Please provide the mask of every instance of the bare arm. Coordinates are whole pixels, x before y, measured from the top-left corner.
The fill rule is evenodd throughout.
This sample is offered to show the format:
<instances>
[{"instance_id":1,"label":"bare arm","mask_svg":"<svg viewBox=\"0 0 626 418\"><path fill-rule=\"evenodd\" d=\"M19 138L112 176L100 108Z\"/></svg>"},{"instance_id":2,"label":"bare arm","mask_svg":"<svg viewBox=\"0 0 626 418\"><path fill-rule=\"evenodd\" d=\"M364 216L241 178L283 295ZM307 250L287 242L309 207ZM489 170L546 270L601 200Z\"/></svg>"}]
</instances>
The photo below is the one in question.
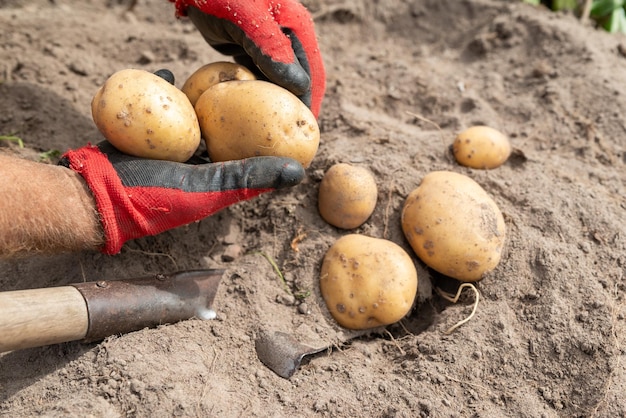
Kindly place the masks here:
<instances>
[{"instance_id":1,"label":"bare arm","mask_svg":"<svg viewBox=\"0 0 626 418\"><path fill-rule=\"evenodd\" d=\"M0 243L0 258L4 258L35 253L55 253L97 248L103 245L104 238L95 204L89 189L80 175L64 167L38 163L0 154Z\"/></svg>"}]
</instances>

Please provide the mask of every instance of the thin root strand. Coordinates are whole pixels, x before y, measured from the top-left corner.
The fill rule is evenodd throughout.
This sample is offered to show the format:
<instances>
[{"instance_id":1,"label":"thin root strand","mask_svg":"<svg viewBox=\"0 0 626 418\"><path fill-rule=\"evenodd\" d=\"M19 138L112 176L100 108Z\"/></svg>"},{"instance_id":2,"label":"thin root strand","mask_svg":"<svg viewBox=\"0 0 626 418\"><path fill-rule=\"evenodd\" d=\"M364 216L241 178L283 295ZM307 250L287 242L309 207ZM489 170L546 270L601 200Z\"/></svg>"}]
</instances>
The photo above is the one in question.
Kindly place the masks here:
<instances>
[{"instance_id":1,"label":"thin root strand","mask_svg":"<svg viewBox=\"0 0 626 418\"><path fill-rule=\"evenodd\" d=\"M468 316L451 327L445 331L445 335L452 333L454 330L470 320L475 315L479 302L480 294L477 288L471 283L464 283L459 286L456 295L448 294L450 293L445 292L438 288L435 289L438 294L443 298L447 300L452 303L457 303L462 293L463 289L468 288L472 289L475 295L475 299L473 308L471 312Z\"/></svg>"}]
</instances>

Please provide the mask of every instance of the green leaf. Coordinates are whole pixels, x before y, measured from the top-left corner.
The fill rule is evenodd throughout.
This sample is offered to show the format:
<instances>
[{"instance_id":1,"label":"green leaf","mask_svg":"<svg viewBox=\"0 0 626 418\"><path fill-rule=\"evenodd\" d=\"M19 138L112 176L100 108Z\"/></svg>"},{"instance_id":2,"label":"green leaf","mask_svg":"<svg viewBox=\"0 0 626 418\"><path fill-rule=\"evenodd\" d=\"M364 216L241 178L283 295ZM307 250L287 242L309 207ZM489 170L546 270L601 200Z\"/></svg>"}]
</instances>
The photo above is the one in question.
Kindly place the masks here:
<instances>
[{"instance_id":1,"label":"green leaf","mask_svg":"<svg viewBox=\"0 0 626 418\"><path fill-rule=\"evenodd\" d=\"M609 16L604 19L599 19L598 22L607 32L614 33L623 31L622 27L624 26L624 19L626 19L626 15L623 8L621 8L613 11Z\"/></svg>"},{"instance_id":2,"label":"green leaf","mask_svg":"<svg viewBox=\"0 0 626 418\"><path fill-rule=\"evenodd\" d=\"M14 135L2 135L4 136L0 136L0 140L8 141L17 143L19 148L24 148L24 144L22 139Z\"/></svg>"},{"instance_id":3,"label":"green leaf","mask_svg":"<svg viewBox=\"0 0 626 418\"><path fill-rule=\"evenodd\" d=\"M590 11L590 17L597 19L609 16L618 9L623 8L625 4L625 0L597 0L593 2Z\"/></svg>"},{"instance_id":4,"label":"green leaf","mask_svg":"<svg viewBox=\"0 0 626 418\"><path fill-rule=\"evenodd\" d=\"M578 8L578 1L576 0L553 0L552 9L556 11L565 10L574 10Z\"/></svg>"},{"instance_id":5,"label":"green leaf","mask_svg":"<svg viewBox=\"0 0 626 418\"><path fill-rule=\"evenodd\" d=\"M626 35L626 9L622 8L615 11L617 22L618 20L616 27L616 32L625 33Z\"/></svg>"},{"instance_id":6,"label":"green leaf","mask_svg":"<svg viewBox=\"0 0 626 418\"><path fill-rule=\"evenodd\" d=\"M60 156L61 154L60 150L54 149L50 149L50 150L43 152L40 153L39 156L40 161L47 161L53 159L51 158L56 158Z\"/></svg>"}]
</instances>

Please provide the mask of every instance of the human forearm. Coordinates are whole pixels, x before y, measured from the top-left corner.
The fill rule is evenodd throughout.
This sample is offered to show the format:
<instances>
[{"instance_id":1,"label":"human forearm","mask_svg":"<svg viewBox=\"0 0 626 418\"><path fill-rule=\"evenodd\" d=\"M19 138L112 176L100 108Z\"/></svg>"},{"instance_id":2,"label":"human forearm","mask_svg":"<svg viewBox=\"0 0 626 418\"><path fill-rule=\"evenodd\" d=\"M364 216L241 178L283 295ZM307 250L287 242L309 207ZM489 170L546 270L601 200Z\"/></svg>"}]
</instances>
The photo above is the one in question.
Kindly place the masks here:
<instances>
[{"instance_id":1,"label":"human forearm","mask_svg":"<svg viewBox=\"0 0 626 418\"><path fill-rule=\"evenodd\" d=\"M0 181L0 257L4 258L23 254L42 253L52 253L97 248L103 245L104 239L94 201L88 188L80 176L67 168L28 161L0 154L0 167L3 175Z\"/></svg>"}]
</instances>

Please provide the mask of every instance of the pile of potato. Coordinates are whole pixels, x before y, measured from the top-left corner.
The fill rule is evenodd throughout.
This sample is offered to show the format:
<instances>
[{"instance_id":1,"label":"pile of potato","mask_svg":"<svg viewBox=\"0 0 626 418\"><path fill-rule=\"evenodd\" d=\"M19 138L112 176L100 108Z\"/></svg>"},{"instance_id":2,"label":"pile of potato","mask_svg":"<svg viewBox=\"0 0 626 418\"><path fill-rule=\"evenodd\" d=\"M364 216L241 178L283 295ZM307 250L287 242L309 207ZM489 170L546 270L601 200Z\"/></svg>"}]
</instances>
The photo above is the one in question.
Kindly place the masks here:
<instances>
[{"instance_id":1,"label":"pile of potato","mask_svg":"<svg viewBox=\"0 0 626 418\"><path fill-rule=\"evenodd\" d=\"M259 156L276 156L291 157L307 168L318 150L320 135L318 124L310 109L289 91L269 82L259 80L243 66L227 62L216 62L201 67L188 78L181 90L157 75L144 70L126 69L114 73L98 91L92 101L92 115L96 125L107 140L122 152L139 157L185 162L193 155L204 137L210 159L217 162Z\"/></svg>"},{"instance_id":2,"label":"pile of potato","mask_svg":"<svg viewBox=\"0 0 626 418\"><path fill-rule=\"evenodd\" d=\"M482 279L499 264L505 244L506 229L503 215L495 202L481 186L468 176L450 171L435 171L424 176L420 183L407 197L402 208L401 221L402 230L412 250L423 263L442 274L462 282L474 282ZM324 258L320 275L320 290L330 313L341 326L352 329L366 329L391 324L401 319L409 313L418 290L418 279L413 260L403 248L388 240L352 233L342 237L331 246ZM375 180L367 169L340 163L328 169L321 181L318 196L318 207L320 215L327 223L341 229L354 229L365 223L375 209L377 190ZM494 169L505 163L512 151L508 138L495 129L484 126L475 126L463 131L455 139L450 149L459 164L476 169Z\"/></svg>"},{"instance_id":3,"label":"pile of potato","mask_svg":"<svg viewBox=\"0 0 626 418\"><path fill-rule=\"evenodd\" d=\"M320 132L314 115L295 95L274 84L259 80L245 67L233 63L217 62L201 67L187 79L180 91L172 81L144 70L128 69L113 74L97 92L92 101L92 113L95 123L106 139L122 152L139 157L186 162L196 151L203 137L211 161L227 161L259 156L289 156L308 168L319 148ZM481 186L468 176L450 171L435 171L427 174L405 200L401 218L402 230L413 251L424 264L440 273L463 282L477 281L496 268L501 259L506 233L503 216L497 205ZM418 278L413 259L401 246L388 240L351 233L337 240L325 255L320 274L320 290L330 313L341 326L353 329L365 329L388 325L401 320L411 309L418 291ZM342 230L353 230L366 223L376 208L378 191L375 178L365 167L339 162L327 170L320 184L318 195L318 214L329 224ZM508 137L488 126L474 126L458 134L450 148L458 164L475 169L494 169L505 163L512 152Z\"/></svg>"}]
</instances>

